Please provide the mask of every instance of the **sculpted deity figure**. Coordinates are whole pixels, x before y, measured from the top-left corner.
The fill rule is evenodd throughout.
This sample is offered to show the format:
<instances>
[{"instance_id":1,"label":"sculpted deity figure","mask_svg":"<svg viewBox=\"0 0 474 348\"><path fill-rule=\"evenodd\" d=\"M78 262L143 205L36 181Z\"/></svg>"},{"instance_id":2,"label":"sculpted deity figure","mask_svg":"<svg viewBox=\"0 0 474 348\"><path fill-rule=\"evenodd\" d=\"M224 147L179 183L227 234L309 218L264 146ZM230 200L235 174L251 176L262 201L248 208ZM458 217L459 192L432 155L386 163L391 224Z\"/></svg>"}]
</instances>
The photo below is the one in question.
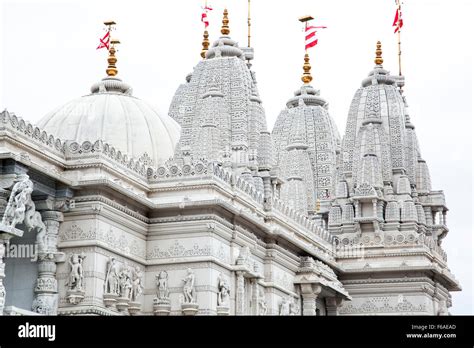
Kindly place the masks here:
<instances>
[{"instance_id":1,"label":"sculpted deity figure","mask_svg":"<svg viewBox=\"0 0 474 348\"><path fill-rule=\"evenodd\" d=\"M105 288L105 293L108 294L112 294L119 295L119 275L120 267L115 258L111 257L109 261L108 266L106 277Z\"/></svg>"},{"instance_id":2,"label":"sculpted deity figure","mask_svg":"<svg viewBox=\"0 0 474 348\"><path fill-rule=\"evenodd\" d=\"M188 268L187 271L187 276L182 280L184 283L183 291L184 295L184 303L195 303L195 297L194 299L195 293L194 287L195 279L195 275L192 269Z\"/></svg>"},{"instance_id":3,"label":"sculpted deity figure","mask_svg":"<svg viewBox=\"0 0 474 348\"><path fill-rule=\"evenodd\" d=\"M266 315L268 310L263 291L260 288L259 294L259 298L258 302L259 306L259 315Z\"/></svg>"},{"instance_id":4,"label":"sculpted deity figure","mask_svg":"<svg viewBox=\"0 0 474 348\"><path fill-rule=\"evenodd\" d=\"M26 205L32 192L33 191L28 182L30 180L26 179L16 183L13 188L3 217L2 223L13 228L24 220L26 208Z\"/></svg>"},{"instance_id":5,"label":"sculpted deity figure","mask_svg":"<svg viewBox=\"0 0 474 348\"><path fill-rule=\"evenodd\" d=\"M295 298L291 298L289 302L290 303L289 305L290 315L294 316L299 315L300 311L297 301Z\"/></svg>"},{"instance_id":6,"label":"sculpted deity figure","mask_svg":"<svg viewBox=\"0 0 474 348\"><path fill-rule=\"evenodd\" d=\"M69 279L67 285L70 291L76 291L80 292L84 290L84 279L83 266L83 262L86 256L83 252L82 254L72 254L69 259L70 271Z\"/></svg>"},{"instance_id":7,"label":"sculpted deity figure","mask_svg":"<svg viewBox=\"0 0 474 348\"><path fill-rule=\"evenodd\" d=\"M124 266L121 271L119 275L119 277L120 297L125 298L130 298L131 296L132 282L130 271L131 270L127 267L129 266Z\"/></svg>"},{"instance_id":8,"label":"sculpted deity figure","mask_svg":"<svg viewBox=\"0 0 474 348\"><path fill-rule=\"evenodd\" d=\"M286 316L290 315L290 305L286 297L284 297L280 305L280 316Z\"/></svg>"},{"instance_id":9,"label":"sculpted deity figure","mask_svg":"<svg viewBox=\"0 0 474 348\"><path fill-rule=\"evenodd\" d=\"M168 274L166 271L162 271L156 276L157 288L157 298L160 300L169 300L168 278Z\"/></svg>"},{"instance_id":10,"label":"sculpted deity figure","mask_svg":"<svg viewBox=\"0 0 474 348\"><path fill-rule=\"evenodd\" d=\"M132 282L131 297L131 301L136 302L143 291L142 279L142 275L143 275L139 267L137 266L136 266L132 273Z\"/></svg>"},{"instance_id":11,"label":"sculpted deity figure","mask_svg":"<svg viewBox=\"0 0 474 348\"><path fill-rule=\"evenodd\" d=\"M219 274L218 281L218 297L217 302L218 306L222 306L226 307L229 306L229 301L230 289L229 285L225 279L223 278L222 274Z\"/></svg>"},{"instance_id":12,"label":"sculpted deity figure","mask_svg":"<svg viewBox=\"0 0 474 348\"><path fill-rule=\"evenodd\" d=\"M15 228L17 224L24 223L28 231L33 231L34 229L37 233L37 242L39 245L40 249L44 249L45 245L44 239L46 232L46 227L43 222L40 213L36 211L34 202L31 197L34 187L33 183L26 174L22 179L15 184L13 188L2 220L2 224L12 228Z\"/></svg>"}]
</instances>

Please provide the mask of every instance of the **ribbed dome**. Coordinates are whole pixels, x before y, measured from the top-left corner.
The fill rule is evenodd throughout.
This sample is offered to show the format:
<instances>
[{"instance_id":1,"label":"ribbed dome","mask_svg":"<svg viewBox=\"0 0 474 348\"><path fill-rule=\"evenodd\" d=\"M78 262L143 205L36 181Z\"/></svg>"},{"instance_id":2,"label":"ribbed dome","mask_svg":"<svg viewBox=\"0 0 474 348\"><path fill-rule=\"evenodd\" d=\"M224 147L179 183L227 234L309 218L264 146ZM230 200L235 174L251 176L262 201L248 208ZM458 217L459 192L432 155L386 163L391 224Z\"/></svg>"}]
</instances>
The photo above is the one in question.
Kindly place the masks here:
<instances>
[{"instance_id":1,"label":"ribbed dome","mask_svg":"<svg viewBox=\"0 0 474 348\"><path fill-rule=\"evenodd\" d=\"M100 140L106 142L130 157L139 158L146 154L157 164L167 160L173 156L175 147L180 137L180 127L174 120L167 116L162 116L149 104L132 96L131 88L119 79L109 77L93 85L91 89L92 94L76 99L60 107L46 116L38 123L38 127L62 140L71 141L82 143L86 141L94 142Z\"/></svg>"}]
</instances>

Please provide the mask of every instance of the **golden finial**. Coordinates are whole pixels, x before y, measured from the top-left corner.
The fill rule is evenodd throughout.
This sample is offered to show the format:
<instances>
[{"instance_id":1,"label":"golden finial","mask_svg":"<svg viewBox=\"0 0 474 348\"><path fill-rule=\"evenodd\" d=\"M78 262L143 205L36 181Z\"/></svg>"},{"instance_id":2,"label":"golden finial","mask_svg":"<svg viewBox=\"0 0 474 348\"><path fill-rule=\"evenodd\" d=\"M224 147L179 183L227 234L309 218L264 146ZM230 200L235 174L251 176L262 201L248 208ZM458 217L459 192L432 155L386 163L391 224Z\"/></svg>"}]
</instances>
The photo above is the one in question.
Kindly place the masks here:
<instances>
[{"instance_id":1,"label":"golden finial","mask_svg":"<svg viewBox=\"0 0 474 348\"><path fill-rule=\"evenodd\" d=\"M201 53L201 57L204 59L206 58L206 54L210 45L209 36L209 34L207 30L205 30L203 36L202 49Z\"/></svg>"},{"instance_id":2,"label":"golden finial","mask_svg":"<svg viewBox=\"0 0 474 348\"><path fill-rule=\"evenodd\" d=\"M307 52L304 59L305 62L303 66L304 74L303 72L302 81L306 84L310 84L313 79L313 78L310 71L311 71L312 67L311 67L309 55Z\"/></svg>"},{"instance_id":3,"label":"golden finial","mask_svg":"<svg viewBox=\"0 0 474 348\"><path fill-rule=\"evenodd\" d=\"M227 7L224 11L223 15L222 26L221 31L222 35L228 36L230 33L229 25L228 12Z\"/></svg>"},{"instance_id":4,"label":"golden finial","mask_svg":"<svg viewBox=\"0 0 474 348\"><path fill-rule=\"evenodd\" d=\"M118 71L115 64L117 63L117 59L115 56L116 51L115 46L116 44L120 44L119 40L115 39L111 40L111 46L109 50L109 54L108 61L109 64L107 69L106 72L108 76L113 77L117 75Z\"/></svg>"},{"instance_id":5,"label":"golden finial","mask_svg":"<svg viewBox=\"0 0 474 348\"><path fill-rule=\"evenodd\" d=\"M378 41L377 44L376 54L375 63L377 65L382 65L384 61L382 57L382 45L380 41Z\"/></svg>"},{"instance_id":6,"label":"golden finial","mask_svg":"<svg viewBox=\"0 0 474 348\"><path fill-rule=\"evenodd\" d=\"M319 214L321 210L321 201L318 199L316 203L316 213L317 213Z\"/></svg>"}]
</instances>

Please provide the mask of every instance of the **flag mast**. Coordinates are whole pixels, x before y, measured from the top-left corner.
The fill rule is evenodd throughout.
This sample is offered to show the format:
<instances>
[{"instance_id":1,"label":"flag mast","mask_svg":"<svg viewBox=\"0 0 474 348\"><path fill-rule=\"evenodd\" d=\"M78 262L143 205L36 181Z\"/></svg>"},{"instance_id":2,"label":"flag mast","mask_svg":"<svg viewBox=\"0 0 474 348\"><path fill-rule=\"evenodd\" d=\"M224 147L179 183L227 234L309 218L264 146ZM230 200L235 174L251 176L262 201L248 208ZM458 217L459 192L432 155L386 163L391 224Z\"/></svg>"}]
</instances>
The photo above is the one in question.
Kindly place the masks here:
<instances>
[{"instance_id":1,"label":"flag mast","mask_svg":"<svg viewBox=\"0 0 474 348\"><path fill-rule=\"evenodd\" d=\"M207 17L208 7L208 2L209 1L205 0L205 5L202 16L201 21L203 21L205 25L205 30L204 30L202 46L201 56L204 60L206 58L206 54L209 48L210 44L209 38L209 34L207 28L206 22L204 22L204 13ZM206 20L208 20L207 18L206 16Z\"/></svg>"},{"instance_id":2,"label":"flag mast","mask_svg":"<svg viewBox=\"0 0 474 348\"><path fill-rule=\"evenodd\" d=\"M398 45L399 65L399 76L402 76L402 59L401 40L401 27L400 25L402 20L401 15L401 1L399 0L395 0L397 1L399 17L398 20L399 20L398 25L399 29L398 30Z\"/></svg>"},{"instance_id":3,"label":"flag mast","mask_svg":"<svg viewBox=\"0 0 474 348\"><path fill-rule=\"evenodd\" d=\"M118 74L118 70L116 66L117 60L116 56L115 55L116 51L115 46L116 44L120 44L120 41L116 39L112 39L111 37L111 33L114 28L114 26L117 24L113 21L105 21L104 24L107 28L107 31L109 35L110 43L109 47L107 47L109 52L109 55L107 60L108 62L108 66L106 70L107 76L112 77L116 76Z\"/></svg>"},{"instance_id":4,"label":"flag mast","mask_svg":"<svg viewBox=\"0 0 474 348\"><path fill-rule=\"evenodd\" d=\"M251 0L248 0L248 48L252 47L251 46Z\"/></svg>"},{"instance_id":5,"label":"flag mast","mask_svg":"<svg viewBox=\"0 0 474 348\"><path fill-rule=\"evenodd\" d=\"M310 84L313 79L311 72L312 67L311 67L309 55L308 50L308 48L305 43L305 55L303 68L304 72L302 78L301 78L304 84ZM306 40L306 32L308 28L308 22L314 19L312 16L305 16L300 18L299 17L299 21L305 24L305 42Z\"/></svg>"}]
</instances>

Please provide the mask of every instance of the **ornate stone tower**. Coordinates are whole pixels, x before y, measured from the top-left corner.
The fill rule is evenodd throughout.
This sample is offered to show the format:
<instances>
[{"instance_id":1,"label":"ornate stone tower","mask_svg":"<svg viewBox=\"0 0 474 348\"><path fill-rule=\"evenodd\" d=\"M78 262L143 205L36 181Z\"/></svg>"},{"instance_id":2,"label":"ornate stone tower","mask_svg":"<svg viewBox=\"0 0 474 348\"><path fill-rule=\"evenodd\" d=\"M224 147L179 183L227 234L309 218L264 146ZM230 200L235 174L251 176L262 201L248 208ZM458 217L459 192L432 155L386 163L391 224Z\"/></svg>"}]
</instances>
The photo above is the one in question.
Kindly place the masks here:
<instances>
[{"instance_id":1,"label":"ornate stone tower","mask_svg":"<svg viewBox=\"0 0 474 348\"><path fill-rule=\"evenodd\" d=\"M240 48L237 42L230 37L228 11L225 9L221 30L222 36L214 42L206 53L205 59L199 62L192 73L187 76L186 83L179 87L170 106L169 115L182 126L182 135L176 152L175 161L184 163L200 160L219 163L226 167L232 167L233 172L242 177L261 192L270 190L279 185L274 169L273 146L267 127L265 115L259 95L255 75L250 69L254 51L250 48Z\"/></svg>"},{"instance_id":2,"label":"ornate stone tower","mask_svg":"<svg viewBox=\"0 0 474 348\"><path fill-rule=\"evenodd\" d=\"M314 217L318 220L322 220L323 225L329 211L330 203L335 194L336 172L337 157L340 151L340 136L334 121L328 112L328 103L320 95L320 91L309 85L312 78L309 72L311 68L309 64L309 58L305 56L305 72L302 78L304 85L294 93L294 97L287 102L286 107L279 115L272 133L276 146L278 164L281 170L281 176L286 182L282 188L282 199L291 203L297 210Z\"/></svg>"},{"instance_id":3,"label":"ornate stone tower","mask_svg":"<svg viewBox=\"0 0 474 348\"><path fill-rule=\"evenodd\" d=\"M352 304L347 304L342 313L386 313L407 311L434 314L447 311L451 301L449 291L460 290L459 285L447 267L447 257L441 246L442 239L447 235L446 216L447 209L443 192L431 190L429 173L426 163L422 158L415 131L408 115L406 102L399 88L403 86L403 78L391 76L383 67L381 45L378 41L374 69L362 83L362 87L358 89L351 105L342 146L342 164L340 168L335 199L329 212L329 231L336 237L340 249L339 260L347 271L342 278L345 286L354 297ZM354 248L363 248L362 252L357 256L345 252ZM395 283L404 289L397 292L392 289Z\"/></svg>"}]
</instances>

